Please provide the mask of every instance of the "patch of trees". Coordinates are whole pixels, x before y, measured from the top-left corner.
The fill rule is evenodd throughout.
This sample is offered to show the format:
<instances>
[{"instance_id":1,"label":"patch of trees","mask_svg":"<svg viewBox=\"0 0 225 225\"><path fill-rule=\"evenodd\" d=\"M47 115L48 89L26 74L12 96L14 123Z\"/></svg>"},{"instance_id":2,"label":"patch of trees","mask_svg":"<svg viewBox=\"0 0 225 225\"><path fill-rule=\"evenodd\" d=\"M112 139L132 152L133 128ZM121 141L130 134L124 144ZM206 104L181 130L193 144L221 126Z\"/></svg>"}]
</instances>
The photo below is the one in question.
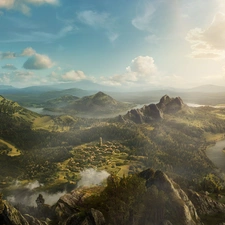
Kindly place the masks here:
<instances>
[{"instance_id":1,"label":"patch of trees","mask_svg":"<svg viewBox=\"0 0 225 225\"><path fill-rule=\"evenodd\" d=\"M146 180L136 175L131 175L127 177L119 178L116 176L110 176L107 180L107 186L98 196L93 196L86 200L86 208L94 208L100 210L104 215L108 224L115 225L141 225L154 224L158 224L164 220L166 216L166 203L168 199L166 195L163 191L157 189L157 188L154 184L148 188L145 185Z\"/></svg>"}]
</instances>

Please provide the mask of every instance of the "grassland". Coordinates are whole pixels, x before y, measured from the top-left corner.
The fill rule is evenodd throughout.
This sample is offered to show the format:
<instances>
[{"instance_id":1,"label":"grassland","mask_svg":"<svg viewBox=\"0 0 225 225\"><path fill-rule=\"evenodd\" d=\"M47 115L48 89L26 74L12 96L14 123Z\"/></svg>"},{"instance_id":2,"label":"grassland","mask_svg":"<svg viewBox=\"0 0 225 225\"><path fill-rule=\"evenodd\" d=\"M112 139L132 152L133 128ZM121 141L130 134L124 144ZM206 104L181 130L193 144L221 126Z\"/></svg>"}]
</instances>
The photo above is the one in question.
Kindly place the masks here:
<instances>
[{"instance_id":1,"label":"grassland","mask_svg":"<svg viewBox=\"0 0 225 225\"><path fill-rule=\"evenodd\" d=\"M0 138L0 143L2 143L7 146L9 150L7 154L7 155L12 157L17 156L19 156L21 153L22 152L13 145L1 139Z\"/></svg>"}]
</instances>

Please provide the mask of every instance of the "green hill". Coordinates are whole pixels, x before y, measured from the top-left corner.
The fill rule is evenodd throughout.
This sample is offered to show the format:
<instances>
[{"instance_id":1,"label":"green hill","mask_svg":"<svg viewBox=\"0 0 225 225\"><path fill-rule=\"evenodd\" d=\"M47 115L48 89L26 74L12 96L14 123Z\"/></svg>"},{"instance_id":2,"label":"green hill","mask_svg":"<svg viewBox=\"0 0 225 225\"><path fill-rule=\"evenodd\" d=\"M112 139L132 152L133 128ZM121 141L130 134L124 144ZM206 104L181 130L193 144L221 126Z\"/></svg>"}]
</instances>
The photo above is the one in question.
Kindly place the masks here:
<instances>
[{"instance_id":1,"label":"green hill","mask_svg":"<svg viewBox=\"0 0 225 225\"><path fill-rule=\"evenodd\" d=\"M3 118L8 119L10 118L14 120L19 122L20 121L31 123L35 118L39 117L39 115L20 106L18 103L7 99L2 96L0 96L0 111L1 119Z\"/></svg>"},{"instance_id":2,"label":"green hill","mask_svg":"<svg viewBox=\"0 0 225 225\"><path fill-rule=\"evenodd\" d=\"M62 105L59 99L51 100L56 103L58 102L59 104L52 105L48 105L47 109L53 111L58 111L70 114L76 114L82 116L86 116L86 115L95 117L118 113L117 114L124 112L129 109L133 106L132 104L120 102L114 99L110 96L102 92L99 92L93 95L83 97L77 100L78 99L72 99L71 97L64 101L65 104Z\"/></svg>"}]
</instances>

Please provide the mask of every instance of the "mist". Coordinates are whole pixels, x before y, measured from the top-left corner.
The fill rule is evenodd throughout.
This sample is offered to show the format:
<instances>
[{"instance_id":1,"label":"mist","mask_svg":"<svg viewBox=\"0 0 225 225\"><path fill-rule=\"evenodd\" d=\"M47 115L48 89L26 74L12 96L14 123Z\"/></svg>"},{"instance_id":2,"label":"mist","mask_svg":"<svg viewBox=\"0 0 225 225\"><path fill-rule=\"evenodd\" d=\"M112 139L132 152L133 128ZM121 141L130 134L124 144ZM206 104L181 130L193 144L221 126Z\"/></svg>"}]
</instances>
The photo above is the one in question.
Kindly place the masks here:
<instances>
[{"instance_id":1,"label":"mist","mask_svg":"<svg viewBox=\"0 0 225 225\"><path fill-rule=\"evenodd\" d=\"M81 178L77 185L79 187L86 186L86 187L98 185L102 184L102 183L110 174L106 171L98 171L92 168L88 168L90 169L86 169L80 172Z\"/></svg>"},{"instance_id":2,"label":"mist","mask_svg":"<svg viewBox=\"0 0 225 225\"><path fill-rule=\"evenodd\" d=\"M45 200L45 204L52 205L56 203L59 199L59 198L67 193L67 191L66 190L52 194L42 191L38 191L37 188L45 186L38 181L31 182L27 184L24 186L21 185L20 181L16 180L15 182L16 190L12 191L6 198L11 204L15 205L20 204L28 206L36 207L36 200L39 194L43 194L42 195ZM92 168L88 168L90 169L85 169L82 171L80 171L80 174L81 178L78 183L76 187L87 187L92 186L101 185L106 178L110 175L109 173L103 170L104 171L98 171Z\"/></svg>"},{"instance_id":3,"label":"mist","mask_svg":"<svg viewBox=\"0 0 225 225\"><path fill-rule=\"evenodd\" d=\"M21 204L23 205L36 207L36 200L39 194L42 194L44 199L45 199L45 204L52 205L56 203L61 196L67 193L66 190L61 192L57 192L53 194L49 194L48 192L40 191L37 190L37 188L42 187L45 185L38 183L40 182L36 180L36 181L28 183L28 184L24 186L20 185L20 183L19 181L15 181L16 190L12 191L6 198L10 203L14 205Z\"/></svg>"}]
</instances>

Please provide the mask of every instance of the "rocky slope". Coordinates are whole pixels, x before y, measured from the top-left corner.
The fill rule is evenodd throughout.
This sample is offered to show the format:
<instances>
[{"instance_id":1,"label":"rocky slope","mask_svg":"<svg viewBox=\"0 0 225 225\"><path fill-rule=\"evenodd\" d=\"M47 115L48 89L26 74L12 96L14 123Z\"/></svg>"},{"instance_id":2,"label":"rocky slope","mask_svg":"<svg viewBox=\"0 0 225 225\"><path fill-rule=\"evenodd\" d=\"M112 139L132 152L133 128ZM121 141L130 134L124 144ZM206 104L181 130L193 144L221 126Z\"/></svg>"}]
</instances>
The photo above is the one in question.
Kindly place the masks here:
<instances>
[{"instance_id":1,"label":"rocky slope","mask_svg":"<svg viewBox=\"0 0 225 225\"><path fill-rule=\"evenodd\" d=\"M150 188L153 184L154 185L160 190L164 192L167 196L169 200L166 207L169 212L167 215L167 221L170 221L171 224L193 225L201 224L201 222L195 207L186 194L181 188L164 173L160 171L156 171L154 175L154 176L147 170L140 173L140 176L146 179L146 186Z\"/></svg>"},{"instance_id":2,"label":"rocky slope","mask_svg":"<svg viewBox=\"0 0 225 225\"><path fill-rule=\"evenodd\" d=\"M15 208L10 204L6 201L2 201L1 199L1 203L4 204L4 209L2 210L0 210L0 224L11 225L47 225L47 222L39 220L27 214L23 215Z\"/></svg>"},{"instance_id":3,"label":"rocky slope","mask_svg":"<svg viewBox=\"0 0 225 225\"><path fill-rule=\"evenodd\" d=\"M151 187L156 187L159 192L165 193L167 198L166 205L156 205L159 207L166 207L166 212L160 221L154 224L150 221L141 222L141 225L209 225L215 224L219 225L225 222L224 216L220 216L225 213L225 205L209 197L204 194L200 194L191 190L185 191L180 188L178 184L177 184L164 173L160 171L153 172L150 168L138 174L138 176L146 180L146 188L152 190ZM102 212L93 208L87 209L88 205L85 205L85 201L92 196L95 196L102 192L103 188L101 187L93 188L80 188L76 189L71 192L66 194L59 199L55 205L51 207L51 214L52 212L51 222L47 219L44 221L35 218L27 214L23 215L6 201L2 201L4 205L4 210L0 211L0 224L7 224L26 225L30 224L35 225L44 225L48 224L63 225L101 225L108 224ZM150 214L153 209L146 207L145 212ZM207 221L207 215L215 219ZM124 225L117 221L118 225ZM135 224L140 225L137 221ZM156 216L160 218L160 214ZM155 204L159 204L156 201Z\"/></svg>"},{"instance_id":4,"label":"rocky slope","mask_svg":"<svg viewBox=\"0 0 225 225\"><path fill-rule=\"evenodd\" d=\"M171 98L167 95L165 95L161 98L159 103L155 104L146 105L139 109L133 109L128 112L123 118L125 120L131 120L136 123L147 123L152 121L157 120L163 119L164 114L176 113L180 111L184 111L189 109L187 105L183 103L182 99L180 97L172 98ZM121 116L120 119L121 121Z\"/></svg>"},{"instance_id":5,"label":"rocky slope","mask_svg":"<svg viewBox=\"0 0 225 225\"><path fill-rule=\"evenodd\" d=\"M75 224L80 225L104 225L105 223L105 219L102 213L99 211L93 208L87 211L83 212L82 213L81 208L84 208L84 201L89 197L94 194L95 194L96 190L95 188L80 188L76 189L70 193L66 194L59 199L57 203L53 206L53 210L56 216L55 222L56 221L60 221L56 223L59 225L71 225Z\"/></svg>"}]
</instances>

